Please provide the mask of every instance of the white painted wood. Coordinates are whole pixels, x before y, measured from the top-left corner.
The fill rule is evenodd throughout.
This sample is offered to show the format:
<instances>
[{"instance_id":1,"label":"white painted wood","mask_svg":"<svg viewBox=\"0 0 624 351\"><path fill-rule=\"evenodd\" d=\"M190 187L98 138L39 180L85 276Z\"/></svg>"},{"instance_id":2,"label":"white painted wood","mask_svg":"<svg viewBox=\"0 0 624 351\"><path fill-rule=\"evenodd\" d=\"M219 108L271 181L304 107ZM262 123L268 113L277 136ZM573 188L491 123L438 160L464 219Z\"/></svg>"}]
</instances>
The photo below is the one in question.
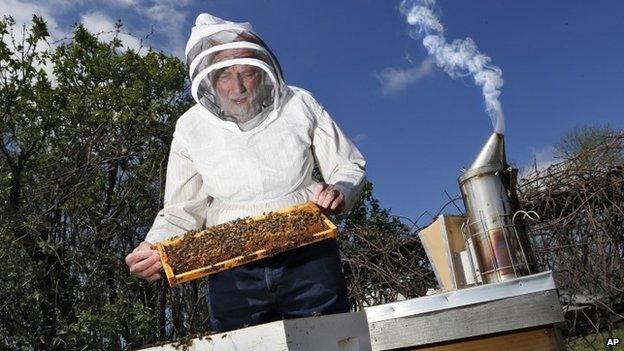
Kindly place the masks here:
<instances>
[{"instance_id":1,"label":"white painted wood","mask_svg":"<svg viewBox=\"0 0 624 351\"><path fill-rule=\"evenodd\" d=\"M337 314L324 316L284 320L236 330L225 333L211 335L207 337L193 339L188 351L241 351L245 350L254 351L311 351L315 350L332 351L371 351L370 338L365 311ZM177 348L172 344L144 349L144 351L172 351L182 350L181 346Z\"/></svg>"},{"instance_id":2,"label":"white painted wood","mask_svg":"<svg viewBox=\"0 0 624 351\"><path fill-rule=\"evenodd\" d=\"M371 350L369 328L364 310L359 312L348 313L317 317L306 318L294 320L289 320L285 321L284 327L287 338L289 350L313 351L318 350L353 351L358 351Z\"/></svg>"}]
</instances>

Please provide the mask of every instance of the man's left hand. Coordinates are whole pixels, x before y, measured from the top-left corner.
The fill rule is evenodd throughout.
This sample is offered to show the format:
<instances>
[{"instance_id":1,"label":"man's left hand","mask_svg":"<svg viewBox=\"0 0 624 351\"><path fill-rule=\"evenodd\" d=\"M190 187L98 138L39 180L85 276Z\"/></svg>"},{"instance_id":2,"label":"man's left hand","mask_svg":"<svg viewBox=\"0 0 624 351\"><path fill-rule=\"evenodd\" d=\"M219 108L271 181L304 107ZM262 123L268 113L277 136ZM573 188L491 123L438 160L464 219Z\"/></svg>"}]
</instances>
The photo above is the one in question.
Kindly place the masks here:
<instances>
[{"instance_id":1,"label":"man's left hand","mask_svg":"<svg viewBox=\"0 0 624 351\"><path fill-rule=\"evenodd\" d=\"M312 201L322 208L325 213L332 214L338 213L343 210L345 205L345 201L344 196L338 187L330 184L320 183L316 187Z\"/></svg>"}]
</instances>

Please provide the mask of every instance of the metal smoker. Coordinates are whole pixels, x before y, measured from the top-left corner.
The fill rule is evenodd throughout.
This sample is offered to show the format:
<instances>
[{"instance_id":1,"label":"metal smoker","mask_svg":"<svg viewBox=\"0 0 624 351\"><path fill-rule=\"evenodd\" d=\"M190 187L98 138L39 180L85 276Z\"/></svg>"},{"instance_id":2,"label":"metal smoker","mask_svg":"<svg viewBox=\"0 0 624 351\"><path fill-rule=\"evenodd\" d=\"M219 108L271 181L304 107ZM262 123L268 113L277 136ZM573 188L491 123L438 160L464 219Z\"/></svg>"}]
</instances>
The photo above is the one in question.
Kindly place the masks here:
<instances>
[{"instance_id":1,"label":"metal smoker","mask_svg":"<svg viewBox=\"0 0 624 351\"><path fill-rule=\"evenodd\" d=\"M535 273L535 262L527 234L525 222L527 218L533 220L537 219L537 213L520 211L516 191L517 169L508 165L506 159L503 134L493 133L489 138L472 164L458 179L466 211L467 219L462 228L476 284L485 284L499 282L529 274Z\"/></svg>"}]
</instances>

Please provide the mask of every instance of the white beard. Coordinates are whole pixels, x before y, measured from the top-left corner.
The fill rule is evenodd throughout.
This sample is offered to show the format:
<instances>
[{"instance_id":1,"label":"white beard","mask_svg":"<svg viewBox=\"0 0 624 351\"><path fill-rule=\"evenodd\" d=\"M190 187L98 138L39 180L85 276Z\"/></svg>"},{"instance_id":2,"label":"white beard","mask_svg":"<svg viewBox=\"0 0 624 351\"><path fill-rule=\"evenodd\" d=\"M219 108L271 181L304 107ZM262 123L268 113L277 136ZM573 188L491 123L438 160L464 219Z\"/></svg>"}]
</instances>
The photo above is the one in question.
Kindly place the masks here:
<instances>
[{"instance_id":1,"label":"white beard","mask_svg":"<svg viewBox=\"0 0 624 351\"><path fill-rule=\"evenodd\" d=\"M250 120L261 112L263 108L263 103L267 96L266 92L263 90L268 90L261 84L253 93L248 91L244 94L237 95L233 95L223 98L217 91L217 102L225 115L235 118L240 124ZM243 104L237 104L232 100L240 99L243 98L247 98L247 102Z\"/></svg>"}]
</instances>

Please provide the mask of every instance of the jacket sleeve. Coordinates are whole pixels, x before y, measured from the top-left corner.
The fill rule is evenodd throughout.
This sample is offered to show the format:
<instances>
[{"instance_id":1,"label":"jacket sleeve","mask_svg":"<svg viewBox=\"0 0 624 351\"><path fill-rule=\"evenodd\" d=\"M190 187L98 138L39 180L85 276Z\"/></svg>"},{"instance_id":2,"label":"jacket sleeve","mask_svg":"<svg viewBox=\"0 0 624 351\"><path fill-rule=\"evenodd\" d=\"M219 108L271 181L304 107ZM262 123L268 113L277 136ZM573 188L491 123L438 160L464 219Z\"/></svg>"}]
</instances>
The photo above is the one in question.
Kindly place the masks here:
<instances>
[{"instance_id":1,"label":"jacket sleeve","mask_svg":"<svg viewBox=\"0 0 624 351\"><path fill-rule=\"evenodd\" d=\"M201 175L197 171L182 140L174 133L168 160L164 200L164 207L158 213L151 228L146 236L145 241L152 243L164 240L191 230L203 229L207 208L213 199L205 192Z\"/></svg>"},{"instance_id":2,"label":"jacket sleeve","mask_svg":"<svg viewBox=\"0 0 624 351\"><path fill-rule=\"evenodd\" d=\"M311 97L311 109L314 113L316 122L313 135L313 151L320 171L324 179L327 184L332 184L339 188L345 198L345 207L343 212L348 212L354 204L363 188L365 181L365 161L362 155L356 147L345 135L323 107Z\"/></svg>"}]
</instances>

